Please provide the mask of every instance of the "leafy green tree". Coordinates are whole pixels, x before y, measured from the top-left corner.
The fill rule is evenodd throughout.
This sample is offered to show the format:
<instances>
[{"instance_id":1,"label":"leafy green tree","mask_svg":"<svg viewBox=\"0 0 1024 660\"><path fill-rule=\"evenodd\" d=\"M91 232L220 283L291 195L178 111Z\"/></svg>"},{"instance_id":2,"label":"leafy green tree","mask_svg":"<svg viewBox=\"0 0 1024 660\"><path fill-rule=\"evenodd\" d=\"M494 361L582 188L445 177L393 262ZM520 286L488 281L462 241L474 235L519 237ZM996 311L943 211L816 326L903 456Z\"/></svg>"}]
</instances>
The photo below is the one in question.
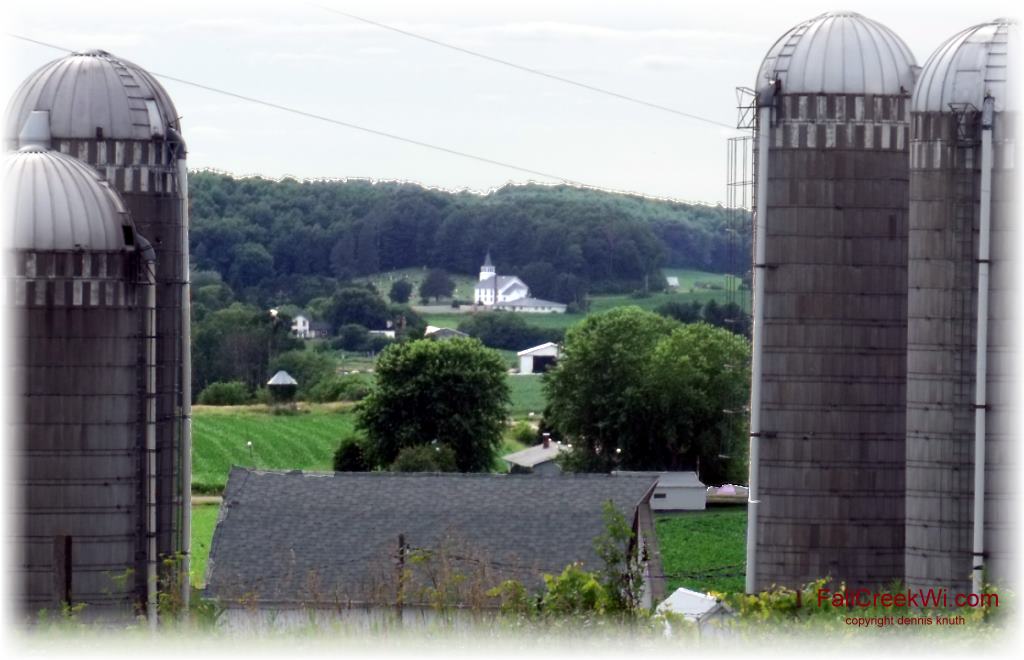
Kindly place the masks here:
<instances>
[{"instance_id":1,"label":"leafy green tree","mask_svg":"<svg viewBox=\"0 0 1024 660\"><path fill-rule=\"evenodd\" d=\"M229 382L216 382L209 385L199 394L198 403L203 405L220 406L226 406L241 405L249 402L252 397L248 387L240 381L231 381Z\"/></svg>"},{"instance_id":2,"label":"leafy green tree","mask_svg":"<svg viewBox=\"0 0 1024 660\"><path fill-rule=\"evenodd\" d=\"M519 269L518 276L528 286L533 297L550 300L554 300L558 293L556 289L557 284L558 272L552 264L545 262L533 262Z\"/></svg>"},{"instance_id":3,"label":"leafy green tree","mask_svg":"<svg viewBox=\"0 0 1024 660\"><path fill-rule=\"evenodd\" d=\"M744 411L749 399L749 345L746 339L726 329L713 327L704 322L679 327L654 347L647 390L660 424L660 440L656 444L635 448L649 456L643 463L668 469L680 466L699 468L700 477L708 484L745 482L747 475L747 418ZM623 452L633 454L635 449L623 443Z\"/></svg>"},{"instance_id":4,"label":"leafy green tree","mask_svg":"<svg viewBox=\"0 0 1024 660\"><path fill-rule=\"evenodd\" d=\"M270 360L279 353L302 347L302 342L290 334L291 318L279 313L276 318L264 310L240 303L235 303L226 308L211 312L193 326L193 392L200 392L212 382L240 380L251 389L257 389L265 383Z\"/></svg>"},{"instance_id":5,"label":"leafy green tree","mask_svg":"<svg viewBox=\"0 0 1024 660\"><path fill-rule=\"evenodd\" d=\"M702 307L700 303L695 301L686 302L673 300L662 304L656 307L654 311L663 316L674 319L682 323L694 323L702 320Z\"/></svg>"},{"instance_id":6,"label":"leafy green tree","mask_svg":"<svg viewBox=\"0 0 1024 660\"><path fill-rule=\"evenodd\" d=\"M336 368L336 364L334 360L323 353L299 349L282 353L274 358L271 362L268 371L269 375L275 373L279 370L283 370L289 373L298 383L298 398L305 398L306 394L320 382L333 374Z\"/></svg>"},{"instance_id":7,"label":"leafy green tree","mask_svg":"<svg viewBox=\"0 0 1024 660\"><path fill-rule=\"evenodd\" d=\"M331 343L334 347L349 351L360 351L364 350L369 338L369 334L367 328L358 324L345 324L339 328L337 338Z\"/></svg>"},{"instance_id":8,"label":"leafy green tree","mask_svg":"<svg viewBox=\"0 0 1024 660\"><path fill-rule=\"evenodd\" d=\"M352 286L341 287L332 297L326 316L336 333L344 324L356 324L373 329L379 329L384 327L389 319L387 304L375 293L364 287Z\"/></svg>"},{"instance_id":9,"label":"leafy green tree","mask_svg":"<svg viewBox=\"0 0 1024 660\"><path fill-rule=\"evenodd\" d=\"M592 316L568 331L559 365L547 374L544 386L550 403L544 417L574 446L563 461L564 468L582 471L607 471L615 468L657 470L697 469L705 483L743 480L745 472L745 418L741 413L749 395L749 348L746 340L728 331L700 323L685 325L631 306Z\"/></svg>"},{"instance_id":10,"label":"leafy green tree","mask_svg":"<svg viewBox=\"0 0 1024 660\"><path fill-rule=\"evenodd\" d=\"M558 365L547 373L544 384L549 404L547 418L570 443L584 464L580 466L587 471L608 471L620 464L621 456L616 452L624 438L644 439L651 445L659 432L652 416L652 404L642 386L647 378L653 346L677 326L675 322L635 307L624 307L588 317L568 330Z\"/></svg>"},{"instance_id":11,"label":"leafy green tree","mask_svg":"<svg viewBox=\"0 0 1024 660\"><path fill-rule=\"evenodd\" d=\"M431 444L412 446L403 448L398 454L390 469L396 472L458 472L455 453L451 448L444 445L431 443Z\"/></svg>"},{"instance_id":12,"label":"leafy green tree","mask_svg":"<svg viewBox=\"0 0 1024 660\"><path fill-rule=\"evenodd\" d=\"M376 366L377 388L356 406L357 427L364 431L368 439L368 447L375 465L388 466L395 460L402 449L437 442L454 450L457 470L465 472L488 470L500 445L509 399L504 363L500 355L484 347L475 339L456 339L443 342L420 340L393 344L381 353Z\"/></svg>"},{"instance_id":13,"label":"leafy green tree","mask_svg":"<svg viewBox=\"0 0 1024 660\"><path fill-rule=\"evenodd\" d=\"M442 297L450 297L454 291L455 287L455 283L448 275L445 271L438 269L431 269L420 284L419 291L421 298L425 299L434 298L435 301Z\"/></svg>"},{"instance_id":14,"label":"leafy green tree","mask_svg":"<svg viewBox=\"0 0 1024 660\"><path fill-rule=\"evenodd\" d=\"M333 470L344 472L365 472L371 469L366 457L364 447L365 440L354 434L343 438L333 457Z\"/></svg>"},{"instance_id":15,"label":"leafy green tree","mask_svg":"<svg viewBox=\"0 0 1024 660\"><path fill-rule=\"evenodd\" d=\"M390 300L394 303L403 304L408 303L413 290L413 286L407 279L401 279L394 282L391 287L388 295Z\"/></svg>"},{"instance_id":16,"label":"leafy green tree","mask_svg":"<svg viewBox=\"0 0 1024 660\"><path fill-rule=\"evenodd\" d=\"M751 317L736 302L730 302L720 306L715 300L710 300L703 309L703 317L706 322L717 327L725 328L735 333L749 338L751 334Z\"/></svg>"},{"instance_id":17,"label":"leafy green tree","mask_svg":"<svg viewBox=\"0 0 1024 660\"><path fill-rule=\"evenodd\" d=\"M228 278L232 286L236 291L244 288L258 285L262 281L274 275L274 267L273 258L264 246L258 243L250 242L241 244L233 248L231 265L229 269Z\"/></svg>"},{"instance_id":18,"label":"leafy green tree","mask_svg":"<svg viewBox=\"0 0 1024 660\"><path fill-rule=\"evenodd\" d=\"M518 351L550 341L560 342L564 333L557 329L542 328L529 324L522 315L511 312L491 312L469 315L458 324L458 330L478 339L487 346L492 348Z\"/></svg>"}]
</instances>

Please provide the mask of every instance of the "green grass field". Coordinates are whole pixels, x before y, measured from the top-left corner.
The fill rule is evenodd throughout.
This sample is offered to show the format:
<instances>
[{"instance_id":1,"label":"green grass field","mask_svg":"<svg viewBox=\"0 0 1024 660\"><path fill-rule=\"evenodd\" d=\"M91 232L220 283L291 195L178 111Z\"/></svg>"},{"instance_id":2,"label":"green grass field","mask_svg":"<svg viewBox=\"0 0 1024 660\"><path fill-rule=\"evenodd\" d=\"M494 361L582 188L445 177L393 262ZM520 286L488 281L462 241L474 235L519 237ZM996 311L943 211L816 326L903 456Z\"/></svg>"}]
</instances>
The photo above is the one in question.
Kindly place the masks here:
<instances>
[{"instance_id":1,"label":"green grass field","mask_svg":"<svg viewBox=\"0 0 1024 660\"><path fill-rule=\"evenodd\" d=\"M428 270L419 268L407 268L380 273L356 280L372 283L385 298L394 282L400 279L406 279L415 286L410 302L414 304L419 302L419 286ZM473 300L473 289L478 279L477 277L459 274L448 274L456 285L453 297L462 300Z\"/></svg>"},{"instance_id":2,"label":"green grass field","mask_svg":"<svg viewBox=\"0 0 1024 660\"><path fill-rule=\"evenodd\" d=\"M264 406L235 406L229 407L193 406L193 493L221 493L232 465L270 469L328 471L332 469L333 455L342 437L353 430L354 420L351 404L303 404L303 412L296 415L271 415ZM511 399L510 416L516 419L526 418L533 411L538 418L545 406L540 376L508 376ZM251 454L247 444L250 440L253 444ZM504 452L519 450L520 446Z\"/></svg>"},{"instance_id":3,"label":"green grass field","mask_svg":"<svg viewBox=\"0 0 1024 660\"><path fill-rule=\"evenodd\" d=\"M663 292L653 293L646 297L634 297L628 294L595 295L590 297L590 314L604 312L617 307L635 306L652 311L662 304L673 301L706 303L712 299L724 305L731 297L728 290L730 275L683 269L662 269L666 276L679 277L679 289ZM584 318L587 314L532 314L523 316L530 325L545 328L567 329ZM470 312L461 313L425 313L424 317L428 324L442 327L457 328ZM750 291L737 291L732 297L749 312L750 308ZM718 287L722 288L706 288L700 285Z\"/></svg>"},{"instance_id":4,"label":"green grass field","mask_svg":"<svg viewBox=\"0 0 1024 660\"><path fill-rule=\"evenodd\" d=\"M205 583L205 572L214 530L220 506L216 504L202 504L192 506L190 568L190 578L193 586L202 587Z\"/></svg>"},{"instance_id":5,"label":"green grass field","mask_svg":"<svg viewBox=\"0 0 1024 660\"><path fill-rule=\"evenodd\" d=\"M664 572L667 576L667 594L682 586L700 591L742 592L744 588L745 537L747 512L744 505L714 506L704 511L684 513L670 516L658 515L655 524Z\"/></svg>"},{"instance_id":6,"label":"green grass field","mask_svg":"<svg viewBox=\"0 0 1024 660\"><path fill-rule=\"evenodd\" d=\"M514 375L507 378L511 397L510 414L514 419L526 418L530 412L535 413L535 419L539 419L546 405L546 400L542 388L542 375Z\"/></svg>"},{"instance_id":7,"label":"green grass field","mask_svg":"<svg viewBox=\"0 0 1024 660\"><path fill-rule=\"evenodd\" d=\"M310 411L294 415L270 415L263 406L216 407L199 406L193 407L193 492L218 492L224 488L231 465L275 469L332 470L332 458L341 438L353 429L353 416L348 405L314 405L303 407ZM250 440L253 444L251 454L247 444Z\"/></svg>"}]
</instances>

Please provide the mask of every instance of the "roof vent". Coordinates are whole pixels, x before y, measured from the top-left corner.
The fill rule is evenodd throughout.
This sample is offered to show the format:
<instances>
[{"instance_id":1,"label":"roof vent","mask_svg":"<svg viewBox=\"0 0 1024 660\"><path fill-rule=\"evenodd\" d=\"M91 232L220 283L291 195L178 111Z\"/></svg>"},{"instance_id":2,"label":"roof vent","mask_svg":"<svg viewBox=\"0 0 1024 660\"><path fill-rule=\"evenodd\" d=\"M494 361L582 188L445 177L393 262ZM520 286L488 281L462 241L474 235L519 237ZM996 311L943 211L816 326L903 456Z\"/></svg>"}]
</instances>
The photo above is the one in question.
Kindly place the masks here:
<instances>
[{"instance_id":1,"label":"roof vent","mask_svg":"<svg viewBox=\"0 0 1024 660\"><path fill-rule=\"evenodd\" d=\"M50 124L50 118L49 111L45 110L32 110L23 125L18 137L19 141L19 148L28 147L34 147L40 149L49 149L51 141Z\"/></svg>"}]
</instances>

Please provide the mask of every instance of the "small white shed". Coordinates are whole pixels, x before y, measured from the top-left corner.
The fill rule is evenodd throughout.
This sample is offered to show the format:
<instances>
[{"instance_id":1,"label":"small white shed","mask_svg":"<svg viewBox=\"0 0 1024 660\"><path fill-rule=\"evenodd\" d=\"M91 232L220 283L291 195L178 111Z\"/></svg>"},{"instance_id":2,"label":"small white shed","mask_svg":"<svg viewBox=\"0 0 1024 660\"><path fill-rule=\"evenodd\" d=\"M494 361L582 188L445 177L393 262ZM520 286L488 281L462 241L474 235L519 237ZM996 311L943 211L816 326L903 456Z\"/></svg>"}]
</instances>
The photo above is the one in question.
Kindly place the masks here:
<instances>
[{"instance_id":1,"label":"small white shed","mask_svg":"<svg viewBox=\"0 0 1024 660\"><path fill-rule=\"evenodd\" d=\"M661 474L651 500L652 511L704 510L706 506L707 491L705 486L699 479L695 472L666 472Z\"/></svg>"},{"instance_id":2,"label":"small white shed","mask_svg":"<svg viewBox=\"0 0 1024 660\"><path fill-rule=\"evenodd\" d=\"M687 620L696 623L701 633L706 632L709 625L726 618L729 614L729 609L714 597L681 586L657 607L657 613L663 613L670 612L681 615Z\"/></svg>"},{"instance_id":3,"label":"small white shed","mask_svg":"<svg viewBox=\"0 0 1024 660\"><path fill-rule=\"evenodd\" d=\"M520 351L517 353L519 360L519 374L527 374L542 373L555 364L560 356L560 350L558 344L551 342L547 343Z\"/></svg>"},{"instance_id":4,"label":"small white shed","mask_svg":"<svg viewBox=\"0 0 1024 660\"><path fill-rule=\"evenodd\" d=\"M658 479L650 501L651 509L656 512L674 511L705 510L707 501L707 488L699 479L695 472L662 472L620 471L619 474L658 474Z\"/></svg>"}]
</instances>

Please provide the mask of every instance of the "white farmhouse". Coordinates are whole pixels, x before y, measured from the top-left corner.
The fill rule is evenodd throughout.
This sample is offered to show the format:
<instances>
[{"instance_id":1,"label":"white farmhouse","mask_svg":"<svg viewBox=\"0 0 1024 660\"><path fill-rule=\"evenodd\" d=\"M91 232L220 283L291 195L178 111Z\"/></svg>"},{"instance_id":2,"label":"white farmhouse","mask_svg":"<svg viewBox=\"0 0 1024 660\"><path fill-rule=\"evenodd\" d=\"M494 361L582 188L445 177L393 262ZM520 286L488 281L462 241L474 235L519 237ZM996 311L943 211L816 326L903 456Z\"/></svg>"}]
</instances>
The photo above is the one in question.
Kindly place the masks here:
<instances>
[{"instance_id":1,"label":"white farmhouse","mask_svg":"<svg viewBox=\"0 0 1024 660\"><path fill-rule=\"evenodd\" d=\"M293 319L291 329L293 335L299 338L308 338L311 336L310 323L310 318L300 314Z\"/></svg>"}]
</instances>

